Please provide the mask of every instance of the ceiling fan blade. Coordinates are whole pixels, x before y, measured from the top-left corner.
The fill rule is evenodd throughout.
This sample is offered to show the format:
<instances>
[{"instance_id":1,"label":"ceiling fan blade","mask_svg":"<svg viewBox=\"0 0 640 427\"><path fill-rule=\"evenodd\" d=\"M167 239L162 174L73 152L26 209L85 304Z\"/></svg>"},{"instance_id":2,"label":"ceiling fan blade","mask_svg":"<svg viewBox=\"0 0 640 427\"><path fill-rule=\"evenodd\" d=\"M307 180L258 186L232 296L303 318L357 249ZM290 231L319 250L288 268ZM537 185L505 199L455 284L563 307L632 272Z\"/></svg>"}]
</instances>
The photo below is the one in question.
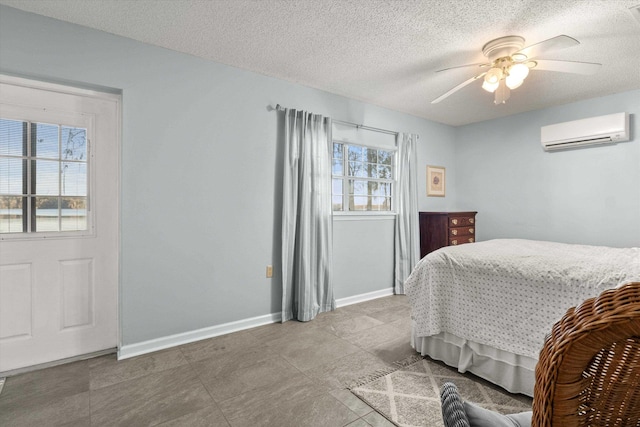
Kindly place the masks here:
<instances>
[{"instance_id":1,"label":"ceiling fan blade","mask_svg":"<svg viewBox=\"0 0 640 427\"><path fill-rule=\"evenodd\" d=\"M443 69L442 69L435 71L437 73L450 70L455 69L470 67L480 67L480 68L484 67L488 67L492 64L488 63L475 63L473 64L467 64L458 66L450 67Z\"/></svg>"},{"instance_id":2,"label":"ceiling fan blade","mask_svg":"<svg viewBox=\"0 0 640 427\"><path fill-rule=\"evenodd\" d=\"M435 104L438 103L452 94L463 88L473 82L482 77L487 73L485 72L482 73L471 78L467 80L456 86L444 94L437 98L432 101L431 104Z\"/></svg>"},{"instance_id":3,"label":"ceiling fan blade","mask_svg":"<svg viewBox=\"0 0 640 427\"><path fill-rule=\"evenodd\" d=\"M529 46L525 47L512 55L523 54L529 59L535 58L542 54L552 51L579 45L580 43L574 38L564 35L561 35L554 37Z\"/></svg>"},{"instance_id":4,"label":"ceiling fan blade","mask_svg":"<svg viewBox=\"0 0 640 427\"><path fill-rule=\"evenodd\" d=\"M535 70L554 71L559 72L572 73L586 75L590 75L594 74L601 68L602 64L585 62L550 60L541 60L534 60L536 66L532 69Z\"/></svg>"}]
</instances>

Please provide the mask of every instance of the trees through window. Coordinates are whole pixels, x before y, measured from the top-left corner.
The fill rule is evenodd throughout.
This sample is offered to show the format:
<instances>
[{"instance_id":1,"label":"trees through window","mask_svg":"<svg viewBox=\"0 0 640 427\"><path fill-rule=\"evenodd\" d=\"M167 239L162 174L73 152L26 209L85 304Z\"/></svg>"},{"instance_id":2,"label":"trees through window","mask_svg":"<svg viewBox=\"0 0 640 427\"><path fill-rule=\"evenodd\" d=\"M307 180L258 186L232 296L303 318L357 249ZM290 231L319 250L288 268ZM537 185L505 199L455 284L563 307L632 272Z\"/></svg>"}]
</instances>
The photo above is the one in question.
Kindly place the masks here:
<instances>
[{"instance_id":1,"label":"trees through window","mask_svg":"<svg viewBox=\"0 0 640 427\"><path fill-rule=\"evenodd\" d=\"M334 141L333 145L332 168L332 203L334 212L375 211L392 211L392 193L394 181L394 151Z\"/></svg>"}]
</instances>

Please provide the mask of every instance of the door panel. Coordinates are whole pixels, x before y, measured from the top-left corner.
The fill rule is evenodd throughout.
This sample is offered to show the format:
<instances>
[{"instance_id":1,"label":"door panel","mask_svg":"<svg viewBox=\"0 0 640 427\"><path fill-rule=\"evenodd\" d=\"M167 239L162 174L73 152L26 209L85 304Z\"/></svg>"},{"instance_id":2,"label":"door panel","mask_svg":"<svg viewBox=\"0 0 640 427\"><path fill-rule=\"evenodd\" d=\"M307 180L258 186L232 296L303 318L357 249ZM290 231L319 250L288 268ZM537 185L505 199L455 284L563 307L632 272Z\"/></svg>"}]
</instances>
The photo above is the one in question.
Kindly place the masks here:
<instances>
[{"instance_id":1,"label":"door panel","mask_svg":"<svg viewBox=\"0 0 640 427\"><path fill-rule=\"evenodd\" d=\"M94 289L93 258L84 258L86 259L66 260L60 261L61 281L61 326L62 330L77 327L91 327L94 323L94 301L93 297Z\"/></svg>"},{"instance_id":2,"label":"door panel","mask_svg":"<svg viewBox=\"0 0 640 427\"><path fill-rule=\"evenodd\" d=\"M8 342L12 340L31 338L32 332L32 273L31 264L17 264L13 265L4 265L0 266L0 342Z\"/></svg>"}]
</instances>

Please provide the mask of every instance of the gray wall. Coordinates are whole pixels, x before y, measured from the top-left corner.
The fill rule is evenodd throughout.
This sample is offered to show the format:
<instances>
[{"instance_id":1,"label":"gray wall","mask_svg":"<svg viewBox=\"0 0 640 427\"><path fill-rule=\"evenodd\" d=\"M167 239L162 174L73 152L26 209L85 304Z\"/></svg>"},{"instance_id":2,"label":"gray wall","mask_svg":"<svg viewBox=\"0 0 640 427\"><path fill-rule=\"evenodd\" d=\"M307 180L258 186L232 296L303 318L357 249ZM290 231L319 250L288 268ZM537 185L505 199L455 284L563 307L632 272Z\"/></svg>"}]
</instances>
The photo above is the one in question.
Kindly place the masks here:
<instances>
[{"instance_id":1,"label":"gray wall","mask_svg":"<svg viewBox=\"0 0 640 427\"><path fill-rule=\"evenodd\" d=\"M0 72L83 86L112 88L123 92L123 109L121 217L121 319L123 344L131 344L280 311L280 178L279 115L268 108L276 103L375 127L420 134L420 163L452 164L454 153L454 128L257 74L9 8L0 5ZM393 221L381 220L335 222L335 295L339 299L393 287ZM421 208L446 209L454 199L452 187L448 199L421 200ZM274 278L265 279L265 266L274 264Z\"/></svg>"},{"instance_id":2,"label":"gray wall","mask_svg":"<svg viewBox=\"0 0 640 427\"><path fill-rule=\"evenodd\" d=\"M459 207L478 211L478 240L509 237L620 247L640 246L640 139L637 134L640 127L640 90L622 93L456 128L456 193ZM540 143L540 126L618 112L630 112L631 141L558 152L543 152Z\"/></svg>"}]
</instances>

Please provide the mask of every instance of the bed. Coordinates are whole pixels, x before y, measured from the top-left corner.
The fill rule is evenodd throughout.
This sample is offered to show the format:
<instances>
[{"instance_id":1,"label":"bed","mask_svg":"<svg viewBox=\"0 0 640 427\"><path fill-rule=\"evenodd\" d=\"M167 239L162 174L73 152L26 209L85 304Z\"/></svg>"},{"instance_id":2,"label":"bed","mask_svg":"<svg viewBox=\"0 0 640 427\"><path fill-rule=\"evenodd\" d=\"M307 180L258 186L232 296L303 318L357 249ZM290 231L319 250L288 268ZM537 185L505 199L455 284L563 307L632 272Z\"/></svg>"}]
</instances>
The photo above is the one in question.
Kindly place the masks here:
<instances>
[{"instance_id":1,"label":"bed","mask_svg":"<svg viewBox=\"0 0 640 427\"><path fill-rule=\"evenodd\" d=\"M420 260L405 283L405 291L412 307L412 325L411 344L419 352L456 368L461 372L471 372L512 392L533 396L534 371L538 354L543 345L545 336L569 308L610 288L640 280L640 248L615 248L566 244L518 239L497 239L477 243L445 247L429 254Z\"/></svg>"}]
</instances>

